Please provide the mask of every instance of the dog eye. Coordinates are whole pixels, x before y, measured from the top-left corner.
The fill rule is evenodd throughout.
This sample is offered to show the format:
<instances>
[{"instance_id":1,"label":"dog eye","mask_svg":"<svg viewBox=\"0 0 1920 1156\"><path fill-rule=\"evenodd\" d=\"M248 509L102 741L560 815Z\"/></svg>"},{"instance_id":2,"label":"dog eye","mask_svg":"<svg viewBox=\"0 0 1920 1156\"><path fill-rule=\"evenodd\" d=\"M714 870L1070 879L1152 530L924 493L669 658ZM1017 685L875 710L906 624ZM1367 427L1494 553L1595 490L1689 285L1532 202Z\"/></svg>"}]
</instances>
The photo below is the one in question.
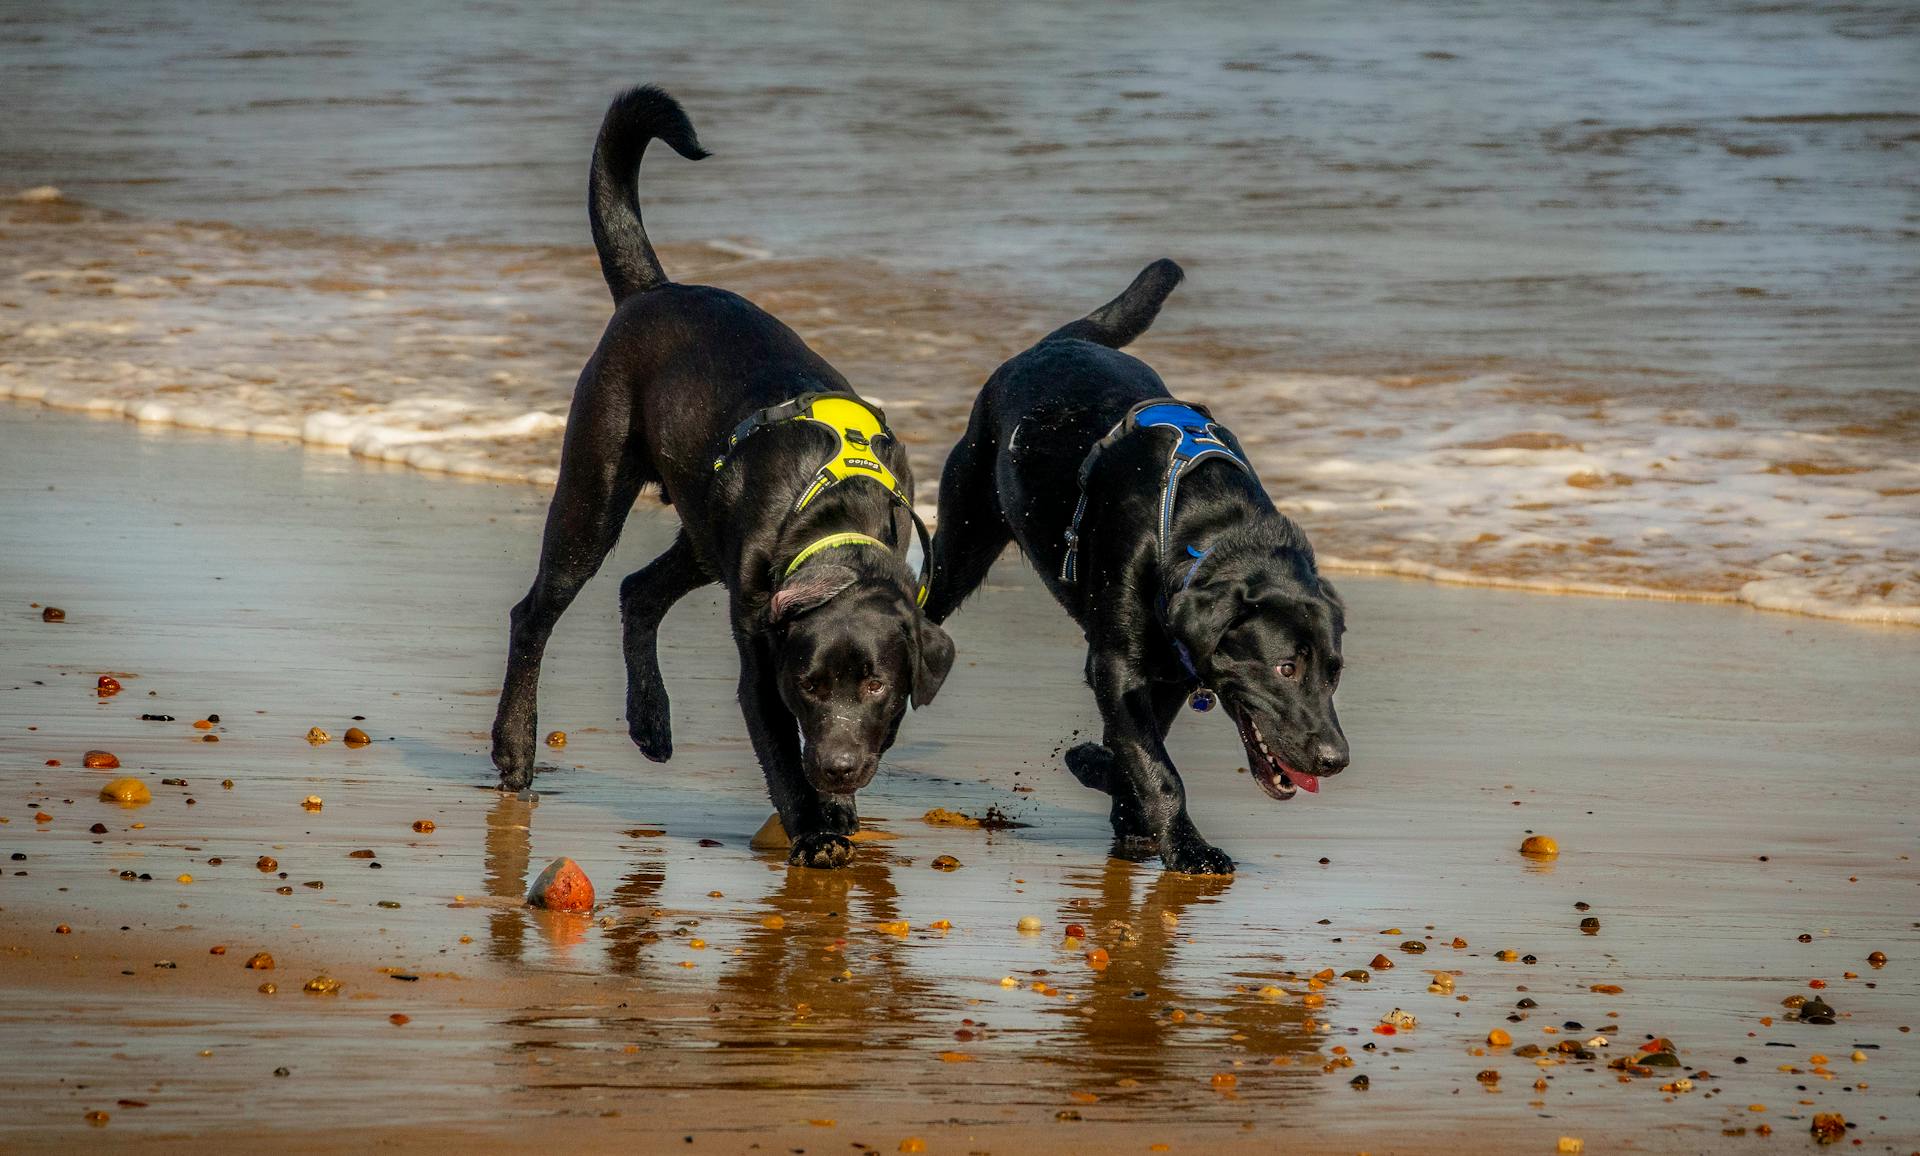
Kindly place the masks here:
<instances>
[{"instance_id":1,"label":"dog eye","mask_svg":"<svg viewBox=\"0 0 1920 1156\"><path fill-rule=\"evenodd\" d=\"M1297 668L1296 663L1292 660L1287 660L1279 664L1275 669L1282 677L1290 680L1295 678L1297 674Z\"/></svg>"},{"instance_id":2,"label":"dog eye","mask_svg":"<svg viewBox=\"0 0 1920 1156\"><path fill-rule=\"evenodd\" d=\"M814 694L818 686L816 680L810 677L802 677L798 682L798 687L801 692L808 695Z\"/></svg>"},{"instance_id":3,"label":"dog eye","mask_svg":"<svg viewBox=\"0 0 1920 1156\"><path fill-rule=\"evenodd\" d=\"M863 690L870 695L879 695L885 688L885 683L879 679L869 678L863 684Z\"/></svg>"}]
</instances>

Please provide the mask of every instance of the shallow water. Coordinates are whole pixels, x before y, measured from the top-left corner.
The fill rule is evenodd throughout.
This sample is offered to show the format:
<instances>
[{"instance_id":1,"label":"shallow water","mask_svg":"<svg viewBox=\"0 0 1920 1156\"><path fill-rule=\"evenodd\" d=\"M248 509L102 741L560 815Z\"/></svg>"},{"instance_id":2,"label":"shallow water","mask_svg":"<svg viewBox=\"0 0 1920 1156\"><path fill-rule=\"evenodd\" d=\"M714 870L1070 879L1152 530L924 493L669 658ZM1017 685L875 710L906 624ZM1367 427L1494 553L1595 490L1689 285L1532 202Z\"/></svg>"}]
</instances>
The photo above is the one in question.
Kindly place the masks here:
<instances>
[{"instance_id":1,"label":"shallow water","mask_svg":"<svg viewBox=\"0 0 1920 1156\"><path fill-rule=\"evenodd\" d=\"M0 164L9 187L58 186L66 201L7 205L0 226L0 394L162 422L288 436L433 469L550 480L571 381L598 336L607 305L585 243L581 180L600 109L618 84L656 79L684 98L715 157L697 166L656 154L642 182L648 219L675 275L734 286L796 326L919 443L923 505L978 380L1031 339L1115 293L1148 258L1172 254L1191 274L1142 350L1178 393L1211 402L1254 450L1267 485L1337 562L1466 581L1711 598L1838 617L1920 622L1920 246L1911 155L1920 136L1920 24L1908 6L1739 3L1406 7L1218 4L1199 14L1140 4L1114 16L1076 2L993 10L712 5L693 12L512 10L440 0L426 5L50 5L0 16Z\"/></svg>"},{"instance_id":2,"label":"shallow water","mask_svg":"<svg viewBox=\"0 0 1920 1156\"><path fill-rule=\"evenodd\" d=\"M1315 798L1273 805L1243 780L1231 727L1193 718L1173 735L1201 828L1240 860L1233 880L1182 879L1106 857L1105 810L1059 766L1057 749L1096 726L1073 627L1011 559L952 625L963 659L936 704L911 717L861 810L898 839L864 845L854 871L800 872L745 844L769 810L733 702L734 664L717 600L689 597L662 633L678 750L666 767L642 762L624 738L612 577L590 584L548 648L541 730L566 729L530 804L496 795L484 753L508 606L532 573L542 502L524 486L448 483L343 457L12 408L1 412L0 539L10 543L0 627L0 758L9 774L0 847L27 855L0 878L0 1053L42 1058L0 1081L0 1134L10 1146L83 1142L87 1109L112 1112L107 1138L156 1141L215 1130L280 1146L370 1127L410 1145L655 1142L687 1132L712 1151L778 1136L786 1146L894 1145L904 1135L997 1151L1152 1143L1252 1152L1283 1134L1306 1150L1548 1150L1559 1135L1649 1150L1746 1150L1762 1121L1795 1139L1813 1111L1844 1110L1870 1151L1906 1151L1920 1134L1913 1022L1913 723L1904 706L1918 670L1908 634L1705 607L1555 600L1355 577L1343 709L1356 763ZM1540 1045L1605 1032L1604 1061L1662 1034L1680 1045L1683 1069L1621 1084L1600 1062L1553 1064L1473 1051L1493 1026ZM531 873L562 853L577 858L600 887L594 919L535 913L516 903ZM99 746L154 786L155 803L131 813L97 804L79 753ZM978 813L996 804L1031 827L992 834L927 827L917 816L935 804ZM671 536L671 515L637 515L607 572L635 569ZM1786 1022L1779 1001L1820 977L1843 1020L1830 1028ZM1398 966L1312 992L1312 972L1366 966L1381 951ZM1557 836L1562 857L1536 865L1514 853L1528 829ZM1396 1006L1421 1024L1389 1038L1370 1029ZM348 984L331 999L296 990L320 971ZM356 714L377 741L356 751L337 741ZM1456 998L1425 992L1428 969L1456 972ZM281 963L264 977L239 963L263 948ZM101 700L91 687L111 670L127 689ZM1658 1084L1691 1073L1696 1091L1663 1096ZM66 623L42 624L33 601L63 606ZM1521 985L1540 1007L1510 1023ZM1080 950L1060 938L1074 921L1091 932ZM211 745L189 723L219 712ZM1577 900L1603 925L1585 937ZM285 881L251 866L273 854Z\"/></svg>"}]
</instances>

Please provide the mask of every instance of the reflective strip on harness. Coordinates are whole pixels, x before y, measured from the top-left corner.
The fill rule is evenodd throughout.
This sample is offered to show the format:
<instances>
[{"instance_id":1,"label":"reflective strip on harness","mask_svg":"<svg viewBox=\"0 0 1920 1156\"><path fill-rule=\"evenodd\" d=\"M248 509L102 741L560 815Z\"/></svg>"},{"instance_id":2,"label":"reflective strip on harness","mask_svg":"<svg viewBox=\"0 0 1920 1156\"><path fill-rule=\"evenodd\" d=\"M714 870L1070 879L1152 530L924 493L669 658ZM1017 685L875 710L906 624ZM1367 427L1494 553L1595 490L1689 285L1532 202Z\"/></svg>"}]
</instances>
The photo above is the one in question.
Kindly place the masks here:
<instances>
[{"instance_id":1,"label":"reflective strip on harness","mask_svg":"<svg viewBox=\"0 0 1920 1156\"><path fill-rule=\"evenodd\" d=\"M1081 494L1065 539L1067 547L1060 576L1064 583L1078 582L1078 556L1081 539L1080 526L1088 506L1090 477L1098 457L1112 444L1136 429L1167 429L1176 435L1161 486L1156 532L1156 557L1164 569L1172 533L1172 521L1179 484L1184 474L1201 462L1217 457L1223 458L1253 476L1253 469L1227 431L1215 423L1204 406L1170 400L1152 399L1135 405L1086 455L1079 474Z\"/></svg>"}]
</instances>

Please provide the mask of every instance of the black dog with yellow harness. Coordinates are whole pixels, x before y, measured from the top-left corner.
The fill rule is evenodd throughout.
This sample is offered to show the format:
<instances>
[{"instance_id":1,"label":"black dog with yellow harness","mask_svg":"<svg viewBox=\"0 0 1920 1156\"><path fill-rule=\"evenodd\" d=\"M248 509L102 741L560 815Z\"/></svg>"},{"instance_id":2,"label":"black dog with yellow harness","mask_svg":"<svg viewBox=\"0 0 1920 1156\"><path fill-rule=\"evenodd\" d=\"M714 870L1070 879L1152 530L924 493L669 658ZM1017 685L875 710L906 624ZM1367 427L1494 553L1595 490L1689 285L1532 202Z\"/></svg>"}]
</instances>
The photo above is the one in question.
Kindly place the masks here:
<instances>
[{"instance_id":1,"label":"black dog with yellow harness","mask_svg":"<svg viewBox=\"0 0 1920 1156\"><path fill-rule=\"evenodd\" d=\"M691 160L706 156L680 106L658 89L637 87L613 101L600 131L591 172L589 210L600 261L617 308L576 389L535 582L514 610L506 677L493 731L493 757L503 789L525 790L533 778L539 665L554 624L608 555L643 485L655 484L680 515L682 529L669 549L621 583L629 733L646 758L664 762L672 753L669 701L657 660L657 631L668 609L688 592L717 581L725 586L740 665L739 702L796 864L829 868L847 863L858 823L853 793L872 778L909 705L931 702L954 661L952 641L921 612L925 583L905 563L912 535L926 533L911 509L913 476L882 415L786 326L734 293L668 281L640 224L636 185L641 153L657 137Z\"/></svg>"},{"instance_id":2,"label":"black dog with yellow harness","mask_svg":"<svg viewBox=\"0 0 1920 1156\"><path fill-rule=\"evenodd\" d=\"M977 588L1009 540L1016 542L1088 639L1086 675L1103 718L1103 740L1069 750L1066 765L1083 783L1109 793L1118 854L1157 853L1171 871L1231 873L1233 860L1201 837L1187 810L1185 788L1163 745L1169 728L1185 703L1206 711L1218 703L1238 727L1251 777L1271 798L1288 800L1348 766L1348 747L1331 700L1342 666L1343 604L1318 571L1305 533L1274 508L1240 444L1200 406L1174 400L1150 366L1118 350L1146 330L1183 274L1164 259L1146 268L1124 294L1003 364L985 384L943 472L928 615L941 623Z\"/></svg>"}]
</instances>

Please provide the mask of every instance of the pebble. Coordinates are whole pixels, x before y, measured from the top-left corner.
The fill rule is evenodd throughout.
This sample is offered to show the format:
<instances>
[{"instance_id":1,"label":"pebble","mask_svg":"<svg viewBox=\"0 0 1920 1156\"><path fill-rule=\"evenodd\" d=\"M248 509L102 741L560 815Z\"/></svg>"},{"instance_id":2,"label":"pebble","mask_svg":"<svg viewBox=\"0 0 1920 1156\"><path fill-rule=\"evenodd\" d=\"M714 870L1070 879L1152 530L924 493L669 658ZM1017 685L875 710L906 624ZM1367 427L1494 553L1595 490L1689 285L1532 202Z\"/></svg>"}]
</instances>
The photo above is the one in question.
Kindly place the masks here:
<instances>
[{"instance_id":1,"label":"pebble","mask_svg":"<svg viewBox=\"0 0 1920 1156\"><path fill-rule=\"evenodd\" d=\"M410 1017L402 1013L393 1013L388 1018L391 1023L395 1026L403 1026L412 1021Z\"/></svg>"},{"instance_id":2,"label":"pebble","mask_svg":"<svg viewBox=\"0 0 1920 1156\"><path fill-rule=\"evenodd\" d=\"M97 834L104 834L108 832L108 828L102 823L95 822L89 829L90 833Z\"/></svg>"},{"instance_id":3,"label":"pebble","mask_svg":"<svg viewBox=\"0 0 1920 1156\"><path fill-rule=\"evenodd\" d=\"M71 933L71 929L68 924L62 923L56 926L54 930L56 934L66 935Z\"/></svg>"},{"instance_id":4,"label":"pebble","mask_svg":"<svg viewBox=\"0 0 1920 1156\"><path fill-rule=\"evenodd\" d=\"M1020 918L1016 926L1018 931L1024 934L1035 934L1041 931L1043 927L1042 921L1037 917L1028 915Z\"/></svg>"},{"instance_id":5,"label":"pebble","mask_svg":"<svg viewBox=\"0 0 1920 1156\"><path fill-rule=\"evenodd\" d=\"M324 995L337 995L342 986L342 982L325 975L319 975L307 981L303 986L303 990L309 994Z\"/></svg>"},{"instance_id":6,"label":"pebble","mask_svg":"<svg viewBox=\"0 0 1920 1156\"><path fill-rule=\"evenodd\" d=\"M83 766L89 769L114 769L120 767L120 761L113 753L103 750L87 750L83 756Z\"/></svg>"},{"instance_id":7,"label":"pebble","mask_svg":"<svg viewBox=\"0 0 1920 1156\"><path fill-rule=\"evenodd\" d=\"M436 830L436 825L431 819L420 819L412 822L412 830L417 833L426 834L431 833Z\"/></svg>"},{"instance_id":8,"label":"pebble","mask_svg":"<svg viewBox=\"0 0 1920 1156\"><path fill-rule=\"evenodd\" d=\"M1410 1030L1416 1027L1418 1022L1416 1017L1398 1008L1394 1009L1382 1017L1379 1023L1401 1030Z\"/></svg>"},{"instance_id":9,"label":"pebble","mask_svg":"<svg viewBox=\"0 0 1920 1156\"><path fill-rule=\"evenodd\" d=\"M309 795L303 799L301 805L303 809L312 812L322 811L324 803L322 798L317 795Z\"/></svg>"},{"instance_id":10,"label":"pebble","mask_svg":"<svg viewBox=\"0 0 1920 1156\"><path fill-rule=\"evenodd\" d=\"M110 1120L110 1114L100 1110L94 1110L86 1113L84 1118L89 1125L96 1127L105 1127Z\"/></svg>"},{"instance_id":11,"label":"pebble","mask_svg":"<svg viewBox=\"0 0 1920 1156\"><path fill-rule=\"evenodd\" d=\"M1371 960L1369 965L1371 969L1377 971L1390 969L1394 967L1394 962L1382 954L1378 954Z\"/></svg>"},{"instance_id":12,"label":"pebble","mask_svg":"<svg viewBox=\"0 0 1920 1156\"><path fill-rule=\"evenodd\" d=\"M66 613L63 609L51 606L43 607L42 616L42 622L63 622L66 618Z\"/></svg>"},{"instance_id":13,"label":"pebble","mask_svg":"<svg viewBox=\"0 0 1920 1156\"><path fill-rule=\"evenodd\" d=\"M1870 953L1867 959L1868 964L1875 969L1883 968L1887 962L1887 955L1882 951L1877 950Z\"/></svg>"},{"instance_id":14,"label":"pebble","mask_svg":"<svg viewBox=\"0 0 1920 1156\"><path fill-rule=\"evenodd\" d=\"M1584 1142L1580 1138L1563 1136L1558 1139L1556 1151L1563 1156L1577 1156L1584 1151Z\"/></svg>"},{"instance_id":15,"label":"pebble","mask_svg":"<svg viewBox=\"0 0 1920 1156\"><path fill-rule=\"evenodd\" d=\"M268 953L263 951L256 953L249 958L244 965L246 969L261 970L270 970L275 968L275 959Z\"/></svg>"},{"instance_id":16,"label":"pebble","mask_svg":"<svg viewBox=\"0 0 1920 1156\"><path fill-rule=\"evenodd\" d=\"M1519 851L1524 855L1535 858L1547 859L1556 858L1560 852L1557 842L1549 836L1541 835L1533 835L1524 839Z\"/></svg>"},{"instance_id":17,"label":"pebble","mask_svg":"<svg viewBox=\"0 0 1920 1156\"><path fill-rule=\"evenodd\" d=\"M309 729L305 737L311 745L322 745L332 740L330 734L322 728L316 726Z\"/></svg>"},{"instance_id":18,"label":"pebble","mask_svg":"<svg viewBox=\"0 0 1920 1156\"><path fill-rule=\"evenodd\" d=\"M99 790L100 801L115 802L127 806L143 805L152 802L151 791L144 782L136 778L127 777L110 781Z\"/></svg>"},{"instance_id":19,"label":"pebble","mask_svg":"<svg viewBox=\"0 0 1920 1156\"><path fill-rule=\"evenodd\" d=\"M556 730L549 733L544 740L546 745L554 749L564 748L567 744L567 735L565 731Z\"/></svg>"},{"instance_id":20,"label":"pebble","mask_svg":"<svg viewBox=\"0 0 1920 1156\"><path fill-rule=\"evenodd\" d=\"M1488 1033L1487 1042L1489 1046L1505 1048L1511 1045L1512 1039L1509 1033L1502 1029L1495 1028Z\"/></svg>"},{"instance_id":21,"label":"pebble","mask_svg":"<svg viewBox=\"0 0 1920 1156\"><path fill-rule=\"evenodd\" d=\"M936 857L930 865L933 869L943 871L953 871L963 867L962 863L952 855L943 854Z\"/></svg>"},{"instance_id":22,"label":"pebble","mask_svg":"<svg viewBox=\"0 0 1920 1156\"><path fill-rule=\"evenodd\" d=\"M367 733L356 727L349 727L343 735L343 742L350 747L357 747L369 744L371 740Z\"/></svg>"},{"instance_id":23,"label":"pebble","mask_svg":"<svg viewBox=\"0 0 1920 1156\"><path fill-rule=\"evenodd\" d=\"M1428 949L1426 944L1422 941L1418 940L1408 940L1400 943L1400 948L1404 953L1415 954L1424 953Z\"/></svg>"},{"instance_id":24,"label":"pebble","mask_svg":"<svg viewBox=\"0 0 1920 1156\"><path fill-rule=\"evenodd\" d=\"M269 873L277 871L279 866L277 860L270 856L263 855L256 860L255 865L258 870Z\"/></svg>"},{"instance_id":25,"label":"pebble","mask_svg":"<svg viewBox=\"0 0 1920 1156\"><path fill-rule=\"evenodd\" d=\"M1844 1138L1848 1126L1842 1113L1816 1113L1810 1126L1810 1132L1818 1144L1825 1145L1835 1144Z\"/></svg>"},{"instance_id":26,"label":"pebble","mask_svg":"<svg viewBox=\"0 0 1920 1156\"><path fill-rule=\"evenodd\" d=\"M595 896L593 885L582 868L571 858L561 857L551 861L535 880L529 890L527 901L530 905L558 911L579 912L589 911L594 904Z\"/></svg>"},{"instance_id":27,"label":"pebble","mask_svg":"<svg viewBox=\"0 0 1920 1156\"><path fill-rule=\"evenodd\" d=\"M105 697L120 693L123 688L121 683L110 675L103 675L98 678L96 686L97 692L101 697Z\"/></svg>"}]
</instances>

